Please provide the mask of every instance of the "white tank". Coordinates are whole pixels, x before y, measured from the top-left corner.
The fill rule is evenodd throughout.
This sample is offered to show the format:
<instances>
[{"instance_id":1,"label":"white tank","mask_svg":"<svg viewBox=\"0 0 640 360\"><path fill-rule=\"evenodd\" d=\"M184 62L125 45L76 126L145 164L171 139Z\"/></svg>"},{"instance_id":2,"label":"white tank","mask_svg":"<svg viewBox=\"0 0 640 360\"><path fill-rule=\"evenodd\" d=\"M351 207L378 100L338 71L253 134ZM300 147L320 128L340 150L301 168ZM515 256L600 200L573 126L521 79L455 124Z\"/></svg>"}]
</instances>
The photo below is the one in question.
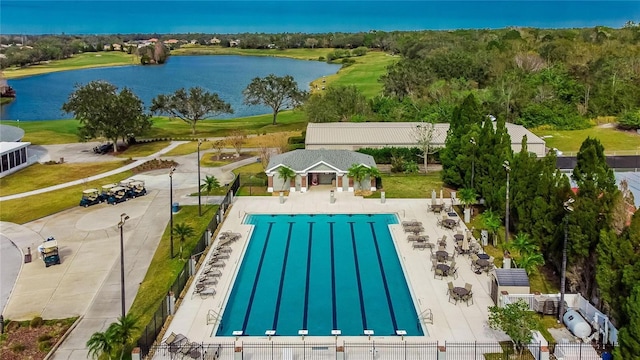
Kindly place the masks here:
<instances>
[{"instance_id":1,"label":"white tank","mask_svg":"<svg viewBox=\"0 0 640 360\"><path fill-rule=\"evenodd\" d=\"M563 316L563 321L566 326L576 337L581 338L586 338L591 335L592 329L589 323L576 311L569 309Z\"/></svg>"}]
</instances>

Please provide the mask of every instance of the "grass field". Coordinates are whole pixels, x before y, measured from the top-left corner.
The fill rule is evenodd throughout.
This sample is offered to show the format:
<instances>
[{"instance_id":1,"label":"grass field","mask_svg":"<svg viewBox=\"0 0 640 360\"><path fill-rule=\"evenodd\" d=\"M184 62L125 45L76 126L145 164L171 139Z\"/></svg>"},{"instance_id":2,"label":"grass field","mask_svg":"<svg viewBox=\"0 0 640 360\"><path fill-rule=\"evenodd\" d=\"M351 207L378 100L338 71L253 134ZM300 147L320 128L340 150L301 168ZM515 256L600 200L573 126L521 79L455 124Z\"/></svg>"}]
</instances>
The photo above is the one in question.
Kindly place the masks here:
<instances>
[{"instance_id":1,"label":"grass field","mask_svg":"<svg viewBox=\"0 0 640 360\"><path fill-rule=\"evenodd\" d=\"M544 139L548 148L556 148L563 151L564 155L571 155L579 151L582 142L588 137L599 139L608 154L615 152L622 154L640 154L640 134L620 131L614 128L604 127L593 127L588 129L578 130L553 130L543 129L545 130L531 129L538 136L551 136Z\"/></svg>"},{"instance_id":2,"label":"grass field","mask_svg":"<svg viewBox=\"0 0 640 360\"><path fill-rule=\"evenodd\" d=\"M145 278L141 284L135 299L128 312L138 319L137 324L143 327L150 321L162 300L166 295L185 263L178 254L180 247L179 239L174 235L174 249L176 256L170 260L170 231L168 225L165 230L148 269ZM183 206L178 213L174 215L174 224L185 223L194 229L194 236L185 240L183 247L183 256L187 258L217 210L218 205L202 205L202 217L198 217L198 206ZM136 339L141 335L144 327L134 334L133 338Z\"/></svg>"},{"instance_id":3,"label":"grass field","mask_svg":"<svg viewBox=\"0 0 640 360\"><path fill-rule=\"evenodd\" d=\"M22 140L38 145L62 144L79 142L77 129L79 124L78 120L61 120L39 121L17 121L1 120L0 124L19 127L25 131L25 136Z\"/></svg>"},{"instance_id":4,"label":"grass field","mask_svg":"<svg viewBox=\"0 0 640 360\"><path fill-rule=\"evenodd\" d=\"M125 172L81 185L74 186L55 191L12 200L4 201L0 203L0 220L22 224L41 218L78 205L81 197L82 190L89 188L98 188L104 184L113 183L118 182L133 175L132 171L125 171Z\"/></svg>"},{"instance_id":5,"label":"grass field","mask_svg":"<svg viewBox=\"0 0 640 360\"><path fill-rule=\"evenodd\" d=\"M438 194L440 189L443 188L443 183L439 172L434 171L427 174L414 174L410 175L400 174L382 174L381 176L383 189L387 198L431 198L431 191L435 189ZM376 191L368 198L380 198L380 191ZM444 188L444 196L449 198L450 194L449 189Z\"/></svg>"},{"instance_id":6,"label":"grass field","mask_svg":"<svg viewBox=\"0 0 640 360\"><path fill-rule=\"evenodd\" d=\"M114 161L112 162L84 163L67 163L51 165L34 164L20 171L2 178L0 178L0 196L5 196L34 190L84 178L109 171L125 165L125 161Z\"/></svg>"},{"instance_id":7,"label":"grass field","mask_svg":"<svg viewBox=\"0 0 640 360\"><path fill-rule=\"evenodd\" d=\"M401 57L395 57L383 52L375 51L370 51L364 56L351 58L357 61L353 65L340 69L338 73L326 77L326 84L322 84L320 79L312 82L312 86L333 85L355 85L366 97L371 98L380 94L383 88L382 84L379 80L381 76L385 74L388 66L398 61Z\"/></svg>"},{"instance_id":8,"label":"grass field","mask_svg":"<svg viewBox=\"0 0 640 360\"><path fill-rule=\"evenodd\" d=\"M37 75L54 72L80 69L98 67L121 66L126 65L135 65L139 64L135 56L122 52L111 51L107 52L87 53L74 55L71 59L57 60L44 64L36 65L20 68L11 68L3 69L4 76L8 79Z\"/></svg>"}]
</instances>

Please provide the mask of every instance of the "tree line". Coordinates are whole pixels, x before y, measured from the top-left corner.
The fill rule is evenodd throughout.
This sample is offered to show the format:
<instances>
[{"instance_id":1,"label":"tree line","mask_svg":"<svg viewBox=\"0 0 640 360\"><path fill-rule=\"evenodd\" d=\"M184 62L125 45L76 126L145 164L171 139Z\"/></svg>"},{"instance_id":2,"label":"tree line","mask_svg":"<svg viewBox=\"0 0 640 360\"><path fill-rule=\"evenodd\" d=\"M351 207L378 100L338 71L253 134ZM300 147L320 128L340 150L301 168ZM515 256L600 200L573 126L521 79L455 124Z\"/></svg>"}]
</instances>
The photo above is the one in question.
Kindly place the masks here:
<instances>
[{"instance_id":1,"label":"tree line","mask_svg":"<svg viewBox=\"0 0 640 360\"><path fill-rule=\"evenodd\" d=\"M495 121L489 117L472 94L454 109L445 147L439 152L443 168L442 175L444 182L458 188L460 193L471 192L474 203L476 195L483 200L488 213L496 217L497 228L502 223L509 227L515 238L502 238L506 249L516 248L520 253L535 252L542 255L547 263L560 272L564 238L567 237L567 292L579 292L612 318L620 330L620 346L616 351L618 359L630 359L640 353L639 335L640 309L640 211L636 211L628 224L628 209L633 206L633 196L628 189L618 190L612 170L607 166L603 147L598 139L586 138L577 155L577 163L571 175L576 187L572 189L568 178L556 168L556 155L552 152L540 160L528 152L525 136L521 152L515 153L511 150L511 140L502 118ZM509 221L505 224L507 181L509 182Z\"/></svg>"}]
</instances>

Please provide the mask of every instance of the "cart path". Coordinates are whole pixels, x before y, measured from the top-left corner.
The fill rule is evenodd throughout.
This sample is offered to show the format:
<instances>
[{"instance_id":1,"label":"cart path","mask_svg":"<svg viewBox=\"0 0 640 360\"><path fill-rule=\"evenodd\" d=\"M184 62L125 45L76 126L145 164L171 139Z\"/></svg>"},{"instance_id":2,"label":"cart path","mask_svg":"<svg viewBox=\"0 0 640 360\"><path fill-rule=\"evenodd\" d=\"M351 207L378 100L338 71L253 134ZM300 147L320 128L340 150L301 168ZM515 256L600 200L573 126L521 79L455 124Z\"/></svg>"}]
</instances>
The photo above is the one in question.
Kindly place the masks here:
<instances>
[{"instance_id":1,"label":"cart path","mask_svg":"<svg viewBox=\"0 0 640 360\"><path fill-rule=\"evenodd\" d=\"M14 194L0 197L0 201L3 201L21 198L44 193L86 183L87 182L96 180L120 173L134 168L148 161L158 157L170 151L180 145L189 142L187 141L172 141L170 145L155 153L145 157L140 158L129 164L119 168L103 173L85 178L72 181L22 193Z\"/></svg>"}]
</instances>

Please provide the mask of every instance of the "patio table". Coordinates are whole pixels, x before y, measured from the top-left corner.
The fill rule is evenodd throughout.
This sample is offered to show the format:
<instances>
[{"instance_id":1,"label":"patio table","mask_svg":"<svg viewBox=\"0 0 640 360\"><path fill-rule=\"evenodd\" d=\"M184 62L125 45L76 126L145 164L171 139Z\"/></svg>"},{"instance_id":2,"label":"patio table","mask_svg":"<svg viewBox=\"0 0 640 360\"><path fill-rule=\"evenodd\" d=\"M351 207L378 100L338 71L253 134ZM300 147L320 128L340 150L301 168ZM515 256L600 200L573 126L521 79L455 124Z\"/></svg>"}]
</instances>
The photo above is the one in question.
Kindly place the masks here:
<instances>
[{"instance_id":1,"label":"patio table","mask_svg":"<svg viewBox=\"0 0 640 360\"><path fill-rule=\"evenodd\" d=\"M477 265L482 268L487 268L485 267L489 266L489 261L485 259L478 259L476 262Z\"/></svg>"},{"instance_id":2,"label":"patio table","mask_svg":"<svg viewBox=\"0 0 640 360\"><path fill-rule=\"evenodd\" d=\"M445 261L448 259L448 255L449 256L447 251L443 251L441 250L436 252L436 257L438 261Z\"/></svg>"},{"instance_id":3,"label":"patio table","mask_svg":"<svg viewBox=\"0 0 640 360\"><path fill-rule=\"evenodd\" d=\"M487 260L491 257L488 254L484 253L480 254L477 254L477 255L479 259Z\"/></svg>"},{"instance_id":4,"label":"patio table","mask_svg":"<svg viewBox=\"0 0 640 360\"><path fill-rule=\"evenodd\" d=\"M446 264L437 264L436 268L442 271L443 275L444 276L448 276L448 273L450 269L450 266Z\"/></svg>"},{"instance_id":5,"label":"patio table","mask_svg":"<svg viewBox=\"0 0 640 360\"><path fill-rule=\"evenodd\" d=\"M454 234L453 236L456 241L456 242L463 241L464 239L464 235L462 234Z\"/></svg>"},{"instance_id":6,"label":"patio table","mask_svg":"<svg viewBox=\"0 0 640 360\"><path fill-rule=\"evenodd\" d=\"M469 294L469 290L463 287L454 287L452 291L453 291L454 294L460 298L461 298L464 296Z\"/></svg>"},{"instance_id":7,"label":"patio table","mask_svg":"<svg viewBox=\"0 0 640 360\"><path fill-rule=\"evenodd\" d=\"M447 228L452 229L454 228L456 224L456 220L450 219L446 219L444 220L443 221L443 226Z\"/></svg>"}]
</instances>

